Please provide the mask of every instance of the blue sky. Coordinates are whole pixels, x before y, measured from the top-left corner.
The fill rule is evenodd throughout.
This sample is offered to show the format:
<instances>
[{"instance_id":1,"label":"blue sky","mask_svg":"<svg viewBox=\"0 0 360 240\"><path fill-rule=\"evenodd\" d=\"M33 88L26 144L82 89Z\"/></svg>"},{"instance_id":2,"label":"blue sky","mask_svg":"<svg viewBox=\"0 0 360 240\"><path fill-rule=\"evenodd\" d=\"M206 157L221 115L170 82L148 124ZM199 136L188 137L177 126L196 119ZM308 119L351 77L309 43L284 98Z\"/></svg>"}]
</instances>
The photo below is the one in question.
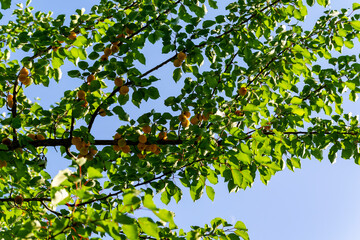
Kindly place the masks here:
<instances>
[{"instance_id":1,"label":"blue sky","mask_svg":"<svg viewBox=\"0 0 360 240\"><path fill-rule=\"evenodd\" d=\"M184 190L183 200L177 205L173 201L166 207L176 213L175 221L179 227L187 229L192 225L202 226L216 217L221 217L234 224L237 220L243 221L249 229L250 239L255 240L301 240L305 239L352 240L360 236L360 207L358 203L360 196L360 167L351 160L345 160L338 158L336 164L331 164L325 158L322 162L306 159L302 161L302 169L296 169L294 173L286 169L273 177L267 186L263 185L258 178L252 188L247 190L229 194L226 185L221 183L215 186L216 193L214 202L208 199L206 194L197 202L192 202L189 193ZM62 94L62 89L72 89L81 85L79 80L69 78L66 74L67 71L73 69L73 65L63 66L63 78L59 87L52 82L49 89L37 86L31 87L25 90L32 100L40 96L40 103L55 102ZM89 10L92 4L99 2L80 0L76 1L64 0L60 1L36 0L31 5L37 10L46 12L50 11L54 12L54 16L65 13L70 15L78 8ZM110 139L119 125L114 124L114 118L104 118L95 122L94 129L95 136L100 139ZM58 170L66 168L69 162L61 159L59 155L50 149L48 167L53 176ZM146 70L161 62L162 56L159 48L155 46L145 50L148 56L157 56L149 61L149 66L141 68ZM324 9L319 6L312 9L308 7L309 15L304 26L310 26L321 14ZM172 84L170 88L165 88L159 82L160 93L167 96L176 95L180 90L181 84ZM172 67L168 66L155 74L163 80L172 83ZM360 113L360 108L358 102L354 103L347 101L344 106L345 113L351 111L356 115ZM350 8L353 1L347 0L332 3L331 9ZM360 53L358 45L355 49L343 51L346 54ZM143 110L153 105L153 101L141 106ZM127 109L135 115L136 107ZM4 24L7 15L0 23ZM160 111L162 106L157 106ZM164 206L158 201L159 206Z\"/></svg>"}]
</instances>

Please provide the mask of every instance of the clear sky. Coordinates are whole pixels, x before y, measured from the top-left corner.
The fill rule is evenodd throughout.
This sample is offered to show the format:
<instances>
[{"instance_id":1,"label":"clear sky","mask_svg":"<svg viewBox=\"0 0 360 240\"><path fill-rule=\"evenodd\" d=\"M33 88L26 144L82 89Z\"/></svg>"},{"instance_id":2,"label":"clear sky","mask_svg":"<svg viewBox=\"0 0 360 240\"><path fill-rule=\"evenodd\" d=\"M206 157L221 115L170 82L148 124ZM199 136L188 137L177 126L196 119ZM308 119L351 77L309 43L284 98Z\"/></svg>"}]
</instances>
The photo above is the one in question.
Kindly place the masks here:
<instances>
[{"instance_id":1,"label":"clear sky","mask_svg":"<svg viewBox=\"0 0 360 240\"><path fill-rule=\"evenodd\" d=\"M178 205L173 201L166 207L176 213L175 221L180 228L188 229L192 225L202 226L216 217L221 217L234 224L237 220L243 221L249 229L250 239L255 240L301 240L305 239L348 240L358 239L360 235L360 206L357 201L360 197L360 167L351 160L344 160L338 157L334 165L325 159L321 162L314 160L302 160L302 169L296 169L294 173L287 169L278 173L272 178L267 186L263 185L258 178L252 188L229 194L226 185L220 183L215 186L215 201L211 202L205 194L201 199L193 203L188 192L183 189L183 199ZM37 86L31 87L25 90L32 100L36 97L41 97L40 103L53 103L61 97L64 89L73 89L81 85L80 80L68 78L66 72L74 68L72 64L62 67L63 77L59 89L56 84L52 83L49 89ZM31 5L37 10L46 12L53 11L55 16L59 14L71 14L78 8L90 9L91 5L100 1L70 0L55 1L43 0L36 0ZM99 119L95 122L94 129L95 136L100 139L110 139L118 127L116 120L110 117ZM181 84L172 84L172 66L168 66L155 74L167 83L171 83L171 87L164 88L164 84L157 83L161 96L177 95L180 90ZM67 167L68 160L62 160L58 153L50 149L48 168L53 176L60 170ZM155 46L145 50L146 56L157 56L148 60L149 65L141 69L146 70L161 62L162 57L160 48ZM309 26L322 14L323 8L317 7L313 9L308 8L309 14L305 26ZM345 112L352 112L356 115L360 113L359 103L347 102L344 107ZM331 9L350 8L354 1L345 0L332 3ZM345 49L344 54L356 54L360 53L358 45L355 49L349 50ZM153 108L153 101L143 105L141 109ZM127 110L134 116L138 115L134 107ZM6 15L0 22L3 25L8 18ZM156 106L158 110L162 110L162 106ZM162 206L159 200L157 205Z\"/></svg>"}]
</instances>

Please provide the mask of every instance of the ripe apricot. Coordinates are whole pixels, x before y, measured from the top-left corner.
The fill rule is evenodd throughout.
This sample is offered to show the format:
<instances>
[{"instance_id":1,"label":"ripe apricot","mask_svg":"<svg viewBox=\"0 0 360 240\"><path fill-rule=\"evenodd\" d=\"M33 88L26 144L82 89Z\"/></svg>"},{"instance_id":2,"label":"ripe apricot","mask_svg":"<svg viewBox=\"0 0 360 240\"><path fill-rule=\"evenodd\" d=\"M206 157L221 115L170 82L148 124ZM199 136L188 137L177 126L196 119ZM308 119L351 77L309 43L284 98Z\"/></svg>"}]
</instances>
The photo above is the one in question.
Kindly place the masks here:
<instances>
[{"instance_id":1,"label":"ripe apricot","mask_svg":"<svg viewBox=\"0 0 360 240\"><path fill-rule=\"evenodd\" d=\"M124 82L124 78L120 77L117 78L116 77L114 81L115 85L115 86L119 87L123 86Z\"/></svg>"},{"instance_id":2,"label":"ripe apricot","mask_svg":"<svg viewBox=\"0 0 360 240\"><path fill-rule=\"evenodd\" d=\"M36 137L37 140L45 140L45 136L41 134L37 134Z\"/></svg>"},{"instance_id":3,"label":"ripe apricot","mask_svg":"<svg viewBox=\"0 0 360 240\"><path fill-rule=\"evenodd\" d=\"M126 95L129 91L129 87L125 85L124 85L120 87L119 91L121 95Z\"/></svg>"},{"instance_id":4,"label":"ripe apricot","mask_svg":"<svg viewBox=\"0 0 360 240\"><path fill-rule=\"evenodd\" d=\"M114 54L118 52L119 52L119 48L117 44L112 44L111 49L112 54Z\"/></svg>"},{"instance_id":5,"label":"ripe apricot","mask_svg":"<svg viewBox=\"0 0 360 240\"><path fill-rule=\"evenodd\" d=\"M71 139L71 143L74 145L78 145L81 144L82 141L80 137L74 137Z\"/></svg>"},{"instance_id":6,"label":"ripe apricot","mask_svg":"<svg viewBox=\"0 0 360 240\"><path fill-rule=\"evenodd\" d=\"M182 63L182 61L178 59L176 59L173 61L173 65L176 67L180 67Z\"/></svg>"},{"instance_id":7,"label":"ripe apricot","mask_svg":"<svg viewBox=\"0 0 360 240\"><path fill-rule=\"evenodd\" d=\"M2 140L2 144L9 146L11 145L12 141L8 138L3 138Z\"/></svg>"},{"instance_id":8,"label":"ripe apricot","mask_svg":"<svg viewBox=\"0 0 360 240\"><path fill-rule=\"evenodd\" d=\"M196 125L199 123L199 119L195 116L193 116L190 120L191 124Z\"/></svg>"},{"instance_id":9,"label":"ripe apricot","mask_svg":"<svg viewBox=\"0 0 360 240\"><path fill-rule=\"evenodd\" d=\"M127 153L131 152L129 151L131 150L129 145L125 145L125 146L121 148L122 152Z\"/></svg>"},{"instance_id":10,"label":"ripe apricot","mask_svg":"<svg viewBox=\"0 0 360 240\"><path fill-rule=\"evenodd\" d=\"M241 87L238 91L239 95L244 96L245 96L247 92L247 88L245 87Z\"/></svg>"},{"instance_id":11,"label":"ripe apricot","mask_svg":"<svg viewBox=\"0 0 360 240\"><path fill-rule=\"evenodd\" d=\"M150 147L150 151L153 153L155 153L158 147L156 144L151 144Z\"/></svg>"},{"instance_id":12,"label":"ripe apricot","mask_svg":"<svg viewBox=\"0 0 360 240\"><path fill-rule=\"evenodd\" d=\"M29 71L24 67L20 70L20 75L24 75L28 76L29 75Z\"/></svg>"},{"instance_id":13,"label":"ripe apricot","mask_svg":"<svg viewBox=\"0 0 360 240\"><path fill-rule=\"evenodd\" d=\"M181 61L185 60L187 56L184 52L180 52L177 54L177 58Z\"/></svg>"},{"instance_id":14,"label":"ripe apricot","mask_svg":"<svg viewBox=\"0 0 360 240\"><path fill-rule=\"evenodd\" d=\"M33 140L36 140L36 135L32 133L29 133L27 136Z\"/></svg>"},{"instance_id":15,"label":"ripe apricot","mask_svg":"<svg viewBox=\"0 0 360 240\"><path fill-rule=\"evenodd\" d=\"M146 145L143 143L138 143L137 147L139 150L140 151L144 151L146 149Z\"/></svg>"},{"instance_id":16,"label":"ripe apricot","mask_svg":"<svg viewBox=\"0 0 360 240\"><path fill-rule=\"evenodd\" d=\"M87 155L89 150L89 148L87 147L83 147L79 150L80 152L80 154L85 155Z\"/></svg>"},{"instance_id":17,"label":"ripe apricot","mask_svg":"<svg viewBox=\"0 0 360 240\"><path fill-rule=\"evenodd\" d=\"M125 34L121 33L122 34L118 34L116 38L125 38L126 37Z\"/></svg>"},{"instance_id":18,"label":"ripe apricot","mask_svg":"<svg viewBox=\"0 0 360 240\"><path fill-rule=\"evenodd\" d=\"M82 90L79 90L77 93L77 97L82 100L85 100L86 94L86 92Z\"/></svg>"},{"instance_id":19,"label":"ripe apricot","mask_svg":"<svg viewBox=\"0 0 360 240\"><path fill-rule=\"evenodd\" d=\"M87 82L90 83L94 80L95 80L95 75L92 74L87 77Z\"/></svg>"},{"instance_id":20,"label":"ripe apricot","mask_svg":"<svg viewBox=\"0 0 360 240\"><path fill-rule=\"evenodd\" d=\"M146 154L138 153L137 154L138 158L140 159L144 159L146 156Z\"/></svg>"},{"instance_id":21,"label":"ripe apricot","mask_svg":"<svg viewBox=\"0 0 360 240\"><path fill-rule=\"evenodd\" d=\"M178 118L180 122L186 122L186 120L188 120L186 116L187 115L181 114L180 114Z\"/></svg>"},{"instance_id":22,"label":"ripe apricot","mask_svg":"<svg viewBox=\"0 0 360 240\"><path fill-rule=\"evenodd\" d=\"M145 126L143 126L142 129L145 134L152 132L151 131L151 127L147 125Z\"/></svg>"},{"instance_id":23,"label":"ripe apricot","mask_svg":"<svg viewBox=\"0 0 360 240\"><path fill-rule=\"evenodd\" d=\"M206 113L208 114L203 114L202 117L203 121L208 121L210 116L210 113Z\"/></svg>"},{"instance_id":24,"label":"ripe apricot","mask_svg":"<svg viewBox=\"0 0 360 240\"><path fill-rule=\"evenodd\" d=\"M138 137L138 141L141 143L144 143L144 145L147 141L147 137L145 135L141 135Z\"/></svg>"},{"instance_id":25,"label":"ripe apricot","mask_svg":"<svg viewBox=\"0 0 360 240\"><path fill-rule=\"evenodd\" d=\"M182 122L181 123L184 128L188 127L190 125L190 121L186 118L186 121Z\"/></svg>"},{"instance_id":26,"label":"ripe apricot","mask_svg":"<svg viewBox=\"0 0 360 240\"><path fill-rule=\"evenodd\" d=\"M161 140L166 140L167 138L167 132L160 132L158 138Z\"/></svg>"},{"instance_id":27,"label":"ripe apricot","mask_svg":"<svg viewBox=\"0 0 360 240\"><path fill-rule=\"evenodd\" d=\"M75 40L77 36L75 32L71 31L69 36L67 37L71 40Z\"/></svg>"},{"instance_id":28,"label":"ripe apricot","mask_svg":"<svg viewBox=\"0 0 360 240\"><path fill-rule=\"evenodd\" d=\"M114 140L117 140L121 138L123 136L121 134L117 133L114 135Z\"/></svg>"},{"instance_id":29,"label":"ripe apricot","mask_svg":"<svg viewBox=\"0 0 360 240\"><path fill-rule=\"evenodd\" d=\"M118 146L120 147L124 147L126 144L126 140L122 138L121 137L118 141Z\"/></svg>"},{"instance_id":30,"label":"ripe apricot","mask_svg":"<svg viewBox=\"0 0 360 240\"><path fill-rule=\"evenodd\" d=\"M121 149L121 147L117 145L113 145L113 149L114 151L119 152Z\"/></svg>"},{"instance_id":31,"label":"ripe apricot","mask_svg":"<svg viewBox=\"0 0 360 240\"><path fill-rule=\"evenodd\" d=\"M22 82L23 83L26 79L28 76L27 74L20 74L18 78L20 82Z\"/></svg>"},{"instance_id":32,"label":"ripe apricot","mask_svg":"<svg viewBox=\"0 0 360 240\"><path fill-rule=\"evenodd\" d=\"M9 94L8 96L7 94L7 103L10 109L11 108L13 107L13 95Z\"/></svg>"},{"instance_id":33,"label":"ripe apricot","mask_svg":"<svg viewBox=\"0 0 360 240\"><path fill-rule=\"evenodd\" d=\"M106 117L106 110L102 109L99 110L99 115L104 117L105 115Z\"/></svg>"},{"instance_id":34,"label":"ripe apricot","mask_svg":"<svg viewBox=\"0 0 360 240\"><path fill-rule=\"evenodd\" d=\"M133 30L126 27L125 31L128 36L132 35L134 32Z\"/></svg>"},{"instance_id":35,"label":"ripe apricot","mask_svg":"<svg viewBox=\"0 0 360 240\"><path fill-rule=\"evenodd\" d=\"M106 56L110 56L112 52L112 50L108 47L104 49L104 55Z\"/></svg>"},{"instance_id":36,"label":"ripe apricot","mask_svg":"<svg viewBox=\"0 0 360 240\"><path fill-rule=\"evenodd\" d=\"M182 114L184 114L188 119L191 115L191 113L189 111L183 111Z\"/></svg>"},{"instance_id":37,"label":"ripe apricot","mask_svg":"<svg viewBox=\"0 0 360 240\"><path fill-rule=\"evenodd\" d=\"M82 104L82 107L87 107L88 106L88 102L86 100L82 100L85 102Z\"/></svg>"},{"instance_id":38,"label":"ripe apricot","mask_svg":"<svg viewBox=\"0 0 360 240\"><path fill-rule=\"evenodd\" d=\"M94 155L98 154L96 153L99 151L94 148L90 148L89 153L94 156Z\"/></svg>"},{"instance_id":39,"label":"ripe apricot","mask_svg":"<svg viewBox=\"0 0 360 240\"><path fill-rule=\"evenodd\" d=\"M31 78L30 77L26 77L25 81L22 82L25 86L29 86L31 83Z\"/></svg>"},{"instance_id":40,"label":"ripe apricot","mask_svg":"<svg viewBox=\"0 0 360 240\"><path fill-rule=\"evenodd\" d=\"M23 198L21 195L17 195L14 199L14 202L19 205L22 205L24 199Z\"/></svg>"},{"instance_id":41,"label":"ripe apricot","mask_svg":"<svg viewBox=\"0 0 360 240\"><path fill-rule=\"evenodd\" d=\"M108 60L108 56L107 55L103 55L100 57L100 61L107 61Z\"/></svg>"},{"instance_id":42,"label":"ripe apricot","mask_svg":"<svg viewBox=\"0 0 360 240\"><path fill-rule=\"evenodd\" d=\"M4 160L0 160L0 168L6 167L7 166L7 162Z\"/></svg>"},{"instance_id":43,"label":"ripe apricot","mask_svg":"<svg viewBox=\"0 0 360 240\"><path fill-rule=\"evenodd\" d=\"M239 110L237 110L234 112L236 116L243 116L244 115L243 111Z\"/></svg>"}]
</instances>

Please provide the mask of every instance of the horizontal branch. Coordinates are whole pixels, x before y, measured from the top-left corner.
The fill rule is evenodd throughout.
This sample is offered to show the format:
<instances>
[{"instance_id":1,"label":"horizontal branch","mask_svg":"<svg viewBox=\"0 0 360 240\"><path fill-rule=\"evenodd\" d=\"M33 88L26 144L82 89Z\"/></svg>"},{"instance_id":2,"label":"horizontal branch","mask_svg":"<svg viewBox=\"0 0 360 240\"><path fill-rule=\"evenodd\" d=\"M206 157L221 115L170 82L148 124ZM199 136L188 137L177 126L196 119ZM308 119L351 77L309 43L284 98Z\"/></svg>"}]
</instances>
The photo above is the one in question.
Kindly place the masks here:
<instances>
[{"instance_id":1,"label":"horizontal branch","mask_svg":"<svg viewBox=\"0 0 360 240\"><path fill-rule=\"evenodd\" d=\"M51 199L49 198L25 198L21 201L24 202L40 201L51 201ZM0 199L0 202L15 202L15 198L3 198L5 199Z\"/></svg>"}]
</instances>

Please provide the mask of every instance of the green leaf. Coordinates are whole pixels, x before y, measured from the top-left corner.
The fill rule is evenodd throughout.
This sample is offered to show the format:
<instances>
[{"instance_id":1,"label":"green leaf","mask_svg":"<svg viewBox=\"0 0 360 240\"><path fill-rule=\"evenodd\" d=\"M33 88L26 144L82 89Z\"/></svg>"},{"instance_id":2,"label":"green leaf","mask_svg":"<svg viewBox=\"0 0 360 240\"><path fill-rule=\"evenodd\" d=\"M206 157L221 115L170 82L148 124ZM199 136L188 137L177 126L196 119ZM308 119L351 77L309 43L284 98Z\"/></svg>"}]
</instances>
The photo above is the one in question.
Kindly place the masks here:
<instances>
[{"instance_id":1,"label":"green leaf","mask_svg":"<svg viewBox=\"0 0 360 240\"><path fill-rule=\"evenodd\" d=\"M358 3L354 3L352 4L352 8L355 12L355 10L360 9L360 4Z\"/></svg>"},{"instance_id":2,"label":"green leaf","mask_svg":"<svg viewBox=\"0 0 360 240\"><path fill-rule=\"evenodd\" d=\"M68 76L72 78L77 78L81 76L81 74L79 70L70 70L72 71L68 71Z\"/></svg>"},{"instance_id":3,"label":"green leaf","mask_svg":"<svg viewBox=\"0 0 360 240\"><path fill-rule=\"evenodd\" d=\"M124 224L123 226L122 224L122 229L126 236L129 240L138 240L139 238L139 230L137 224L133 224L127 225L129 224Z\"/></svg>"},{"instance_id":4,"label":"green leaf","mask_svg":"<svg viewBox=\"0 0 360 240\"><path fill-rule=\"evenodd\" d=\"M1 9L5 9L3 10L10 8L11 4L11 0L2 0L0 1L1 5Z\"/></svg>"},{"instance_id":5,"label":"green leaf","mask_svg":"<svg viewBox=\"0 0 360 240\"><path fill-rule=\"evenodd\" d=\"M158 99L160 96L158 89L154 87L149 87L147 92L148 92L150 98L156 100L154 99Z\"/></svg>"},{"instance_id":6,"label":"green leaf","mask_svg":"<svg viewBox=\"0 0 360 240\"><path fill-rule=\"evenodd\" d=\"M213 201L214 201L215 193L214 189L210 186L207 185L206 187L206 191L207 195L209 198L210 199Z\"/></svg>"},{"instance_id":7,"label":"green leaf","mask_svg":"<svg viewBox=\"0 0 360 240\"><path fill-rule=\"evenodd\" d=\"M330 4L330 0L317 0L317 3L322 6L325 7L329 5Z\"/></svg>"},{"instance_id":8,"label":"green leaf","mask_svg":"<svg viewBox=\"0 0 360 240\"><path fill-rule=\"evenodd\" d=\"M259 111L259 108L255 105L249 103L249 104L246 105L243 109L243 111L247 111L252 112Z\"/></svg>"},{"instance_id":9,"label":"green leaf","mask_svg":"<svg viewBox=\"0 0 360 240\"><path fill-rule=\"evenodd\" d=\"M176 68L173 72L173 78L175 82L178 82L180 79L182 75L182 72L181 68Z\"/></svg>"},{"instance_id":10,"label":"green leaf","mask_svg":"<svg viewBox=\"0 0 360 240\"><path fill-rule=\"evenodd\" d=\"M143 201L143 203L144 207L145 207L151 210L158 210L156 206L153 201L153 197L149 194L145 194Z\"/></svg>"},{"instance_id":11,"label":"green leaf","mask_svg":"<svg viewBox=\"0 0 360 240\"><path fill-rule=\"evenodd\" d=\"M90 166L87 170L88 178L91 179L98 178L102 178L103 176L101 172L102 171L100 171L97 169Z\"/></svg>"},{"instance_id":12,"label":"green leaf","mask_svg":"<svg viewBox=\"0 0 360 240\"><path fill-rule=\"evenodd\" d=\"M360 21L356 20L352 21L350 23L354 29L360 31Z\"/></svg>"},{"instance_id":13,"label":"green leaf","mask_svg":"<svg viewBox=\"0 0 360 240\"><path fill-rule=\"evenodd\" d=\"M158 239L159 237L159 228L158 228L156 223L150 218L146 217L140 217L138 220L140 227L144 233L148 235Z\"/></svg>"},{"instance_id":14,"label":"green leaf","mask_svg":"<svg viewBox=\"0 0 360 240\"><path fill-rule=\"evenodd\" d=\"M315 0L306 0L306 1L309 6L313 6L315 2Z\"/></svg>"}]
</instances>

